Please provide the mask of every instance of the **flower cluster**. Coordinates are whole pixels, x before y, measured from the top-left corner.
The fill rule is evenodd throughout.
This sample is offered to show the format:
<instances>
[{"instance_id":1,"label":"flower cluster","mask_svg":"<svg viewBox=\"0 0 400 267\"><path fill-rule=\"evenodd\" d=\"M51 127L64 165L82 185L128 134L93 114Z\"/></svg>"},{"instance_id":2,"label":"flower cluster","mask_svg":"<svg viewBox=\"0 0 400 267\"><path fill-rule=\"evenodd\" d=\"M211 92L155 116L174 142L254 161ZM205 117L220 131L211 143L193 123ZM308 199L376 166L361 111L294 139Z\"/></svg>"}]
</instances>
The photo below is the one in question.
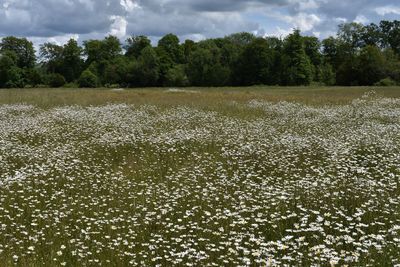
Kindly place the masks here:
<instances>
[{"instance_id":1,"label":"flower cluster","mask_svg":"<svg viewBox=\"0 0 400 267\"><path fill-rule=\"evenodd\" d=\"M171 107L116 105L93 107L66 106L47 110L27 105L0 105L0 261L6 265L93 266L282 266L302 265L330 266L386 266L400 264L400 100L367 96L346 105L315 107L289 102L272 103L255 100L245 104L234 104L238 112L209 111L191 107ZM250 118L239 115L244 111L258 115Z\"/></svg>"}]
</instances>

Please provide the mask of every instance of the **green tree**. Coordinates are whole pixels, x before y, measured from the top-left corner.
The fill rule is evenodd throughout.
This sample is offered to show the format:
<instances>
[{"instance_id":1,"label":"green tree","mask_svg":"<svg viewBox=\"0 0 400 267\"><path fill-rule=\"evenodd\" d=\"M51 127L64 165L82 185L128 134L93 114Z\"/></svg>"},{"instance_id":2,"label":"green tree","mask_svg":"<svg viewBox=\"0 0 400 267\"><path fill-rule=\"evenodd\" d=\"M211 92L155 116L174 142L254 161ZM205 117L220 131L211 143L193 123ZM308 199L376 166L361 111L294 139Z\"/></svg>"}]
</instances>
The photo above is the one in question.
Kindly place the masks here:
<instances>
[{"instance_id":1,"label":"green tree","mask_svg":"<svg viewBox=\"0 0 400 267\"><path fill-rule=\"evenodd\" d=\"M196 48L196 43L194 41L190 40L185 40L185 41L182 45L182 47L184 55L184 62L187 63L191 54Z\"/></svg>"},{"instance_id":2,"label":"green tree","mask_svg":"<svg viewBox=\"0 0 400 267\"><path fill-rule=\"evenodd\" d=\"M370 24L365 26L364 25L364 30L362 34L362 39L364 44L366 45L370 45L380 47L383 45L383 35L380 27L377 25L373 23Z\"/></svg>"},{"instance_id":3,"label":"green tree","mask_svg":"<svg viewBox=\"0 0 400 267\"><path fill-rule=\"evenodd\" d=\"M184 52L180 44L179 38L176 35L172 34L167 34L159 40L158 44L158 48L164 50L174 63L178 64L183 63L184 59Z\"/></svg>"},{"instance_id":4,"label":"green tree","mask_svg":"<svg viewBox=\"0 0 400 267\"><path fill-rule=\"evenodd\" d=\"M190 81L192 85L199 86L221 86L226 85L229 80L230 76L230 69L220 63L220 52L218 48L215 44L210 41L206 42L203 42L191 55L189 59L187 70L187 74Z\"/></svg>"},{"instance_id":5,"label":"green tree","mask_svg":"<svg viewBox=\"0 0 400 267\"><path fill-rule=\"evenodd\" d=\"M129 70L130 74L129 75L129 81L131 86L139 86L144 87L151 86L155 86L158 84L159 76L160 76L159 71L160 63L156 52L154 48L150 47L146 47L146 48L142 50L141 54L136 62L131 63Z\"/></svg>"},{"instance_id":6,"label":"green tree","mask_svg":"<svg viewBox=\"0 0 400 267\"><path fill-rule=\"evenodd\" d=\"M377 82L386 77L386 66L385 58L381 51L375 46L369 46L371 45L365 47L360 51L360 55L358 56L357 65L358 81L359 85L373 85Z\"/></svg>"},{"instance_id":7,"label":"green tree","mask_svg":"<svg viewBox=\"0 0 400 267\"><path fill-rule=\"evenodd\" d=\"M253 42L256 38L256 37L254 34L246 32L242 32L238 33L235 33L230 35L224 38L226 39L233 43L235 45L240 47L244 47L248 45Z\"/></svg>"},{"instance_id":8,"label":"green tree","mask_svg":"<svg viewBox=\"0 0 400 267\"><path fill-rule=\"evenodd\" d=\"M88 40L84 42L84 53L87 58L86 62L88 66L93 62L99 62L104 61L111 60L115 58L121 54L122 48L119 39L116 37L111 35L102 40Z\"/></svg>"},{"instance_id":9,"label":"green tree","mask_svg":"<svg viewBox=\"0 0 400 267\"><path fill-rule=\"evenodd\" d=\"M283 69L282 72L282 81L284 85L309 85L312 80L312 66L309 58L306 54L302 37L299 30L296 30L286 38L284 42L282 64Z\"/></svg>"},{"instance_id":10,"label":"green tree","mask_svg":"<svg viewBox=\"0 0 400 267\"><path fill-rule=\"evenodd\" d=\"M151 46L151 42L149 38L145 36L141 35L137 36L133 36L129 37L126 41L125 49L126 51L125 56L130 57L138 58L144 48Z\"/></svg>"},{"instance_id":11,"label":"green tree","mask_svg":"<svg viewBox=\"0 0 400 267\"><path fill-rule=\"evenodd\" d=\"M35 51L33 45L33 43L29 41L25 38L19 38L10 36L2 39L0 43L0 53L6 51L10 51L14 52L17 57L17 67L22 68L34 68L36 60Z\"/></svg>"},{"instance_id":12,"label":"green tree","mask_svg":"<svg viewBox=\"0 0 400 267\"><path fill-rule=\"evenodd\" d=\"M47 82L50 87L56 88L61 87L66 84L66 82L65 77L58 73L50 73L47 78Z\"/></svg>"},{"instance_id":13,"label":"green tree","mask_svg":"<svg viewBox=\"0 0 400 267\"><path fill-rule=\"evenodd\" d=\"M52 73L61 72L61 70L63 63L63 50L64 50L63 46L58 45L51 43L44 43L44 44L40 46L40 51L39 49L40 57L40 63L44 66L47 71L47 72Z\"/></svg>"},{"instance_id":14,"label":"green tree","mask_svg":"<svg viewBox=\"0 0 400 267\"><path fill-rule=\"evenodd\" d=\"M335 73L333 68L329 63L325 63L325 64L320 65L317 72L318 74L318 79L320 83L321 81L324 85L328 86L332 86L335 85L336 81L336 73Z\"/></svg>"},{"instance_id":15,"label":"green tree","mask_svg":"<svg viewBox=\"0 0 400 267\"><path fill-rule=\"evenodd\" d=\"M382 37L382 42L384 47L387 47L392 49L396 54L400 55L400 21L396 20L392 21L388 21L384 20L380 22L380 26Z\"/></svg>"},{"instance_id":16,"label":"green tree","mask_svg":"<svg viewBox=\"0 0 400 267\"><path fill-rule=\"evenodd\" d=\"M78 83L80 88L96 88L98 84L98 79L96 75L89 70L87 68L86 70L82 72L81 76L79 78Z\"/></svg>"},{"instance_id":17,"label":"green tree","mask_svg":"<svg viewBox=\"0 0 400 267\"><path fill-rule=\"evenodd\" d=\"M338 35L338 39L348 46L346 47L352 51L358 50L357 49L362 47L366 45L365 44L363 38L364 32L365 30L363 25L359 23L353 22L352 23L348 23L340 24L339 26Z\"/></svg>"},{"instance_id":18,"label":"green tree","mask_svg":"<svg viewBox=\"0 0 400 267\"><path fill-rule=\"evenodd\" d=\"M104 75L104 79L103 83L112 85L113 84L118 84L122 86L124 86L128 83L127 76L127 75L129 71L128 65L129 67L129 59L125 57L117 57L117 58L109 62L105 68Z\"/></svg>"},{"instance_id":19,"label":"green tree","mask_svg":"<svg viewBox=\"0 0 400 267\"><path fill-rule=\"evenodd\" d=\"M180 87L187 86L189 83L189 81L185 71L185 66L183 65L175 65L175 66L169 69L166 75L166 79L165 84L167 86L176 86Z\"/></svg>"},{"instance_id":20,"label":"green tree","mask_svg":"<svg viewBox=\"0 0 400 267\"><path fill-rule=\"evenodd\" d=\"M7 50L0 54L0 88L20 88L24 87L25 83L24 74L24 70L17 66L17 62L18 58L15 52Z\"/></svg>"},{"instance_id":21,"label":"green tree","mask_svg":"<svg viewBox=\"0 0 400 267\"><path fill-rule=\"evenodd\" d=\"M396 54L393 50L389 48L390 49L386 49L382 52L385 58L386 66L386 70L388 78L389 78L400 84L400 55Z\"/></svg>"},{"instance_id":22,"label":"green tree","mask_svg":"<svg viewBox=\"0 0 400 267\"><path fill-rule=\"evenodd\" d=\"M65 78L67 82L71 82L75 80L80 76L82 69L83 65L83 61L81 57L83 52L82 48L78 45L77 41L73 39L70 39L64 46L62 52L62 63L61 72L60 72Z\"/></svg>"},{"instance_id":23,"label":"green tree","mask_svg":"<svg viewBox=\"0 0 400 267\"><path fill-rule=\"evenodd\" d=\"M274 79L272 73L272 69L274 65L274 52L269 46L268 41L262 38L257 38L247 45L241 55L240 55L235 73L235 76L239 85L273 84Z\"/></svg>"},{"instance_id":24,"label":"green tree","mask_svg":"<svg viewBox=\"0 0 400 267\"><path fill-rule=\"evenodd\" d=\"M24 74L25 80L27 85L36 86L43 83L44 81L44 79L42 73L37 68L33 68L31 69L25 69Z\"/></svg>"}]
</instances>

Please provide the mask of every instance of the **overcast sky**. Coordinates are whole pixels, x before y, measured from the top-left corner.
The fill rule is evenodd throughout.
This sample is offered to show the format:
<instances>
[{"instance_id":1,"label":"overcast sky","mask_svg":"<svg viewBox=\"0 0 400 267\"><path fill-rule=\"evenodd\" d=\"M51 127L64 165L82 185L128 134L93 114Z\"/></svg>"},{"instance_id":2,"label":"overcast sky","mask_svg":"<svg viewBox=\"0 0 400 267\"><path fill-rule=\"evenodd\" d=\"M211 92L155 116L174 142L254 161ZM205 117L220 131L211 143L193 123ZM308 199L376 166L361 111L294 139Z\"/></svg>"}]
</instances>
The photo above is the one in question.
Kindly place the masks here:
<instances>
[{"instance_id":1,"label":"overcast sky","mask_svg":"<svg viewBox=\"0 0 400 267\"><path fill-rule=\"evenodd\" d=\"M221 37L236 32L246 31L261 35L273 35L284 36L294 28L298 28L308 35L314 35L321 38L335 34L338 23L355 21L364 23L377 22L383 19L400 19L400 0L244 0L0 0L0 37L10 35L29 37L36 43L51 41L61 44L72 37L81 41L91 38L102 38L106 35L113 34L124 40L128 36L134 34L143 34L149 36L154 40L168 33L175 33L183 40L187 38L197 40L209 37Z\"/></svg>"}]
</instances>

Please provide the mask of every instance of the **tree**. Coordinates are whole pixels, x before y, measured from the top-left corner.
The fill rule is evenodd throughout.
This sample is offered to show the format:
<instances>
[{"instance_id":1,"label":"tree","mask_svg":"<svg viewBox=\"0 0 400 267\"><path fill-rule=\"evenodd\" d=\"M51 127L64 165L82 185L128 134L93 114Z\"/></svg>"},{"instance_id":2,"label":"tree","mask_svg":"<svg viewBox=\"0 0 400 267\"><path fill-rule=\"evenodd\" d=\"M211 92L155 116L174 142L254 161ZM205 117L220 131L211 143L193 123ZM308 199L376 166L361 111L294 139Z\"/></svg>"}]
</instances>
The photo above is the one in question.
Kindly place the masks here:
<instances>
[{"instance_id":1,"label":"tree","mask_svg":"<svg viewBox=\"0 0 400 267\"><path fill-rule=\"evenodd\" d=\"M10 36L2 39L0 43L0 53L6 51L10 51L14 52L17 58L17 67L22 68L34 68L36 60L35 51L33 45L33 43L29 41L25 38L19 38Z\"/></svg>"},{"instance_id":2,"label":"tree","mask_svg":"<svg viewBox=\"0 0 400 267\"><path fill-rule=\"evenodd\" d=\"M373 23L370 24L365 26L364 25L364 29L362 33L362 40L365 45L370 45L380 47L382 47L383 43L383 35L380 27L377 25Z\"/></svg>"},{"instance_id":3,"label":"tree","mask_svg":"<svg viewBox=\"0 0 400 267\"><path fill-rule=\"evenodd\" d=\"M179 43L179 39L176 35L172 34L167 34L159 40L158 44L158 48L164 50L174 63L178 64L183 63L184 58L184 54L182 48Z\"/></svg>"},{"instance_id":4,"label":"tree","mask_svg":"<svg viewBox=\"0 0 400 267\"><path fill-rule=\"evenodd\" d=\"M186 86L190 83L189 82L188 78L185 72L185 66L183 65L175 65L175 66L169 69L166 75L165 85L168 86L176 86L181 87Z\"/></svg>"},{"instance_id":5,"label":"tree","mask_svg":"<svg viewBox=\"0 0 400 267\"><path fill-rule=\"evenodd\" d=\"M400 84L400 55L398 55L391 49L386 49L382 51L385 58L385 60L386 70L388 78L389 78Z\"/></svg>"},{"instance_id":6,"label":"tree","mask_svg":"<svg viewBox=\"0 0 400 267\"><path fill-rule=\"evenodd\" d=\"M64 48L62 46L51 43L44 43L44 44L40 46L40 61L42 65L46 68L47 72L53 73L58 72L60 72L62 67L63 62L63 52Z\"/></svg>"},{"instance_id":7,"label":"tree","mask_svg":"<svg viewBox=\"0 0 400 267\"><path fill-rule=\"evenodd\" d=\"M138 58L144 48L151 46L151 42L149 38L145 36L141 35L137 36L133 35L135 36L130 37L126 40L126 44L124 48L125 48L126 52L125 54L127 57L131 57Z\"/></svg>"},{"instance_id":8,"label":"tree","mask_svg":"<svg viewBox=\"0 0 400 267\"><path fill-rule=\"evenodd\" d=\"M151 86L156 86L158 82L159 76L159 66L160 64L155 49L151 47L147 47L142 50L141 54L138 59L137 62L133 62L130 66L130 70L129 79L131 85L136 86L140 86L144 87Z\"/></svg>"},{"instance_id":9,"label":"tree","mask_svg":"<svg viewBox=\"0 0 400 267\"><path fill-rule=\"evenodd\" d=\"M79 78L78 83L80 88L93 88L97 87L98 83L98 79L96 75L91 72L90 70L86 69L86 70L82 72L81 76Z\"/></svg>"},{"instance_id":10,"label":"tree","mask_svg":"<svg viewBox=\"0 0 400 267\"><path fill-rule=\"evenodd\" d=\"M400 21L396 20L392 21L388 21L384 20L380 22L380 26L382 37L382 42L384 47L388 47L392 49L396 54L400 55Z\"/></svg>"},{"instance_id":11,"label":"tree","mask_svg":"<svg viewBox=\"0 0 400 267\"><path fill-rule=\"evenodd\" d=\"M312 68L310 60L305 51L304 46L303 40L300 34L300 30L296 30L286 38L284 42L282 65L283 64L282 76L283 80L282 81L284 85L310 85L312 78Z\"/></svg>"},{"instance_id":12,"label":"tree","mask_svg":"<svg viewBox=\"0 0 400 267\"><path fill-rule=\"evenodd\" d=\"M41 72L36 68L32 68L34 69L26 69L24 70L24 74L25 80L27 85L36 86L43 83L44 79Z\"/></svg>"},{"instance_id":13,"label":"tree","mask_svg":"<svg viewBox=\"0 0 400 267\"><path fill-rule=\"evenodd\" d=\"M7 50L0 54L0 88L11 88L24 87L25 83L23 70L17 66L17 55L12 51Z\"/></svg>"},{"instance_id":14,"label":"tree","mask_svg":"<svg viewBox=\"0 0 400 267\"><path fill-rule=\"evenodd\" d=\"M61 73L65 78L67 82L71 82L75 80L80 76L82 69L83 65L83 61L81 57L83 49L78 45L77 40L71 39L64 45L63 50L61 55L62 57L62 62Z\"/></svg>"},{"instance_id":15,"label":"tree","mask_svg":"<svg viewBox=\"0 0 400 267\"><path fill-rule=\"evenodd\" d=\"M340 24L339 26L338 35L338 39L342 41L343 43L347 45L348 49L350 49L354 51L361 47L365 46L365 44L363 38L364 31L364 27L362 24L353 22L352 23L348 23Z\"/></svg>"},{"instance_id":16,"label":"tree","mask_svg":"<svg viewBox=\"0 0 400 267\"><path fill-rule=\"evenodd\" d=\"M129 67L129 59L121 56L109 62L105 68L104 75L103 79L104 79L103 83L112 85L113 84L125 85L128 83L127 76L127 75L129 71L128 65Z\"/></svg>"},{"instance_id":17,"label":"tree","mask_svg":"<svg viewBox=\"0 0 400 267\"><path fill-rule=\"evenodd\" d=\"M234 45L243 47L250 44L251 43L256 39L256 36L254 34L245 32L240 32L242 33L235 33L230 35L224 38L226 39L233 43Z\"/></svg>"},{"instance_id":18,"label":"tree","mask_svg":"<svg viewBox=\"0 0 400 267\"><path fill-rule=\"evenodd\" d=\"M320 49L321 51L321 43L318 38L314 37L307 36L303 37L304 49L306 54L309 58L311 62L314 66L317 66L321 64L321 60L322 60Z\"/></svg>"},{"instance_id":19,"label":"tree","mask_svg":"<svg viewBox=\"0 0 400 267\"><path fill-rule=\"evenodd\" d=\"M274 52L269 46L268 41L262 38L258 38L248 44L240 56L238 61L237 68L235 72L235 76L238 84L241 85L271 84L273 84L274 78L272 75L272 70L274 63Z\"/></svg>"},{"instance_id":20,"label":"tree","mask_svg":"<svg viewBox=\"0 0 400 267\"><path fill-rule=\"evenodd\" d=\"M335 85L336 81L336 75L333 69L333 68L329 63L325 63L325 64L320 65L318 69L318 80L324 84L324 85L329 86Z\"/></svg>"},{"instance_id":21,"label":"tree","mask_svg":"<svg viewBox=\"0 0 400 267\"><path fill-rule=\"evenodd\" d=\"M104 61L111 60L115 58L121 54L122 50L120 42L118 38L114 36L110 35L103 40L88 40L84 42L84 53L87 58L86 62L88 66L93 62L99 62Z\"/></svg>"},{"instance_id":22,"label":"tree","mask_svg":"<svg viewBox=\"0 0 400 267\"><path fill-rule=\"evenodd\" d=\"M230 69L220 63L220 52L217 46L211 42L203 42L191 55L189 59L187 70L187 74L190 81L192 85L199 86L221 86L226 85L229 80L230 74Z\"/></svg>"},{"instance_id":23,"label":"tree","mask_svg":"<svg viewBox=\"0 0 400 267\"><path fill-rule=\"evenodd\" d=\"M369 46L364 47L361 51L357 61L358 65L357 68L359 85L373 85L377 82L386 77L385 63L385 59L381 51L375 46Z\"/></svg>"},{"instance_id":24,"label":"tree","mask_svg":"<svg viewBox=\"0 0 400 267\"><path fill-rule=\"evenodd\" d=\"M61 87L66 84L66 82L65 77L58 73L53 73L48 75L47 80L49 86L55 88Z\"/></svg>"}]
</instances>

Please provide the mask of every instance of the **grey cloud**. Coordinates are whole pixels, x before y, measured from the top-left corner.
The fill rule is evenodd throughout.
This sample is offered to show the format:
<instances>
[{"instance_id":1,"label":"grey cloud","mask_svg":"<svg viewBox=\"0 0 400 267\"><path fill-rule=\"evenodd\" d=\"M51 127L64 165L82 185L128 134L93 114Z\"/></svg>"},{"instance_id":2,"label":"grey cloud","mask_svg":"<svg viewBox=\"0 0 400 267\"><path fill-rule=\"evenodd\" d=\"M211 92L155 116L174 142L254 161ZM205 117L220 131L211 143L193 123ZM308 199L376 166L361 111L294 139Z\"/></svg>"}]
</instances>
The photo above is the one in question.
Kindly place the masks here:
<instances>
[{"instance_id":1,"label":"grey cloud","mask_svg":"<svg viewBox=\"0 0 400 267\"><path fill-rule=\"evenodd\" d=\"M175 0L135 0L135 4L129 0L0 0L0 36L13 35L41 38L77 34L84 38L91 36L103 36L109 33L111 29L117 27L112 18L118 17L124 22L121 27L127 27L121 31L130 34L144 34L156 38L168 33L172 32L182 36L198 36L209 37L222 36L233 32L244 31L262 32L269 33L263 27L268 23L268 28L278 28L285 31L303 24L309 34L319 31L322 35L334 32L341 17L351 22L361 15L371 22L376 22L384 18L396 18L395 14L379 15L373 10L383 6L400 6L397 0L354 0L350 1L338 0ZM255 19L249 18L249 14L263 14Z\"/></svg>"}]
</instances>

